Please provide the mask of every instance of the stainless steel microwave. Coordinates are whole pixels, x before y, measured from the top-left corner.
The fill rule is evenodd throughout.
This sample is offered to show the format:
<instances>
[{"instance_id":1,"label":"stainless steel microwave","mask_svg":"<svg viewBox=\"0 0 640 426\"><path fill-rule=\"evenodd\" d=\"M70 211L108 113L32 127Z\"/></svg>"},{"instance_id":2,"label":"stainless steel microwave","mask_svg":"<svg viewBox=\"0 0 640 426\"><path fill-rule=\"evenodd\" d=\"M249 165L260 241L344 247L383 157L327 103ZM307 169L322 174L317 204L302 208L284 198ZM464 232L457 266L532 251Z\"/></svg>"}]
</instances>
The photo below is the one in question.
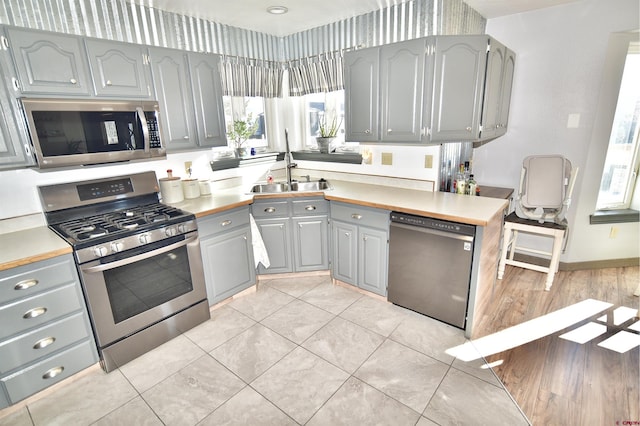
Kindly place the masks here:
<instances>
[{"instance_id":1,"label":"stainless steel microwave","mask_svg":"<svg viewBox=\"0 0 640 426\"><path fill-rule=\"evenodd\" d=\"M120 162L158 158L166 158L166 150L163 143L160 125L159 106L156 101L75 100L65 99L43 99L23 98L21 103L39 168L50 168Z\"/></svg>"}]
</instances>

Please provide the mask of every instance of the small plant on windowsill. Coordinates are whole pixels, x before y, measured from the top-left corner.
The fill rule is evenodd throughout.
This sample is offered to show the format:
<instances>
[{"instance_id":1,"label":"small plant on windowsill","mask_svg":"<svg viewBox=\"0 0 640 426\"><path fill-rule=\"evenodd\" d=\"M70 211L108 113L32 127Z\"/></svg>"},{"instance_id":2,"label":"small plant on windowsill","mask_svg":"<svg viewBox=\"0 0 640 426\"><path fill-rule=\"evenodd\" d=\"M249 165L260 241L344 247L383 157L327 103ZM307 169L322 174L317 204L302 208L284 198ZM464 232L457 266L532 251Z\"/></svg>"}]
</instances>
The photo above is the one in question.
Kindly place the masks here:
<instances>
[{"instance_id":1,"label":"small plant on windowsill","mask_svg":"<svg viewBox=\"0 0 640 426\"><path fill-rule=\"evenodd\" d=\"M246 148L244 144L256 131L259 125L258 120L252 120L252 115L250 112L244 120L242 119L234 120L227 133L228 138L234 142L237 156L241 157L246 155Z\"/></svg>"},{"instance_id":2,"label":"small plant on windowsill","mask_svg":"<svg viewBox=\"0 0 640 426\"><path fill-rule=\"evenodd\" d=\"M319 120L319 130L320 136L316 137L317 144L319 149L321 153L329 153L330 151L332 141L335 139L342 123L342 118L339 122L336 116L329 122L327 119L326 115Z\"/></svg>"}]
</instances>

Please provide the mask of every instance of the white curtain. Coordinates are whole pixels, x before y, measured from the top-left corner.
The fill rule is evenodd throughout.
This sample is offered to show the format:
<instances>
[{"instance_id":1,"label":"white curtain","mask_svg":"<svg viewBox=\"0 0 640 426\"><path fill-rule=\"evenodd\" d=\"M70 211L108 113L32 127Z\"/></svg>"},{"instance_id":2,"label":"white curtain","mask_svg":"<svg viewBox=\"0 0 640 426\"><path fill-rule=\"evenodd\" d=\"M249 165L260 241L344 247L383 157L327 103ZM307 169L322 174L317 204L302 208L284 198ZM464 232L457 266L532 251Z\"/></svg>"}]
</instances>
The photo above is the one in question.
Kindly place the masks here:
<instances>
[{"instance_id":1,"label":"white curtain","mask_svg":"<svg viewBox=\"0 0 640 426\"><path fill-rule=\"evenodd\" d=\"M281 62L269 61L246 58L223 56L221 63L221 73L223 94L230 96L273 98L282 96L284 67Z\"/></svg>"},{"instance_id":2,"label":"white curtain","mask_svg":"<svg viewBox=\"0 0 640 426\"><path fill-rule=\"evenodd\" d=\"M325 92L331 92L344 89L343 70L343 60L341 52L331 52L323 54L288 62L289 78L289 94L292 96L301 96L312 93Z\"/></svg>"}]
</instances>

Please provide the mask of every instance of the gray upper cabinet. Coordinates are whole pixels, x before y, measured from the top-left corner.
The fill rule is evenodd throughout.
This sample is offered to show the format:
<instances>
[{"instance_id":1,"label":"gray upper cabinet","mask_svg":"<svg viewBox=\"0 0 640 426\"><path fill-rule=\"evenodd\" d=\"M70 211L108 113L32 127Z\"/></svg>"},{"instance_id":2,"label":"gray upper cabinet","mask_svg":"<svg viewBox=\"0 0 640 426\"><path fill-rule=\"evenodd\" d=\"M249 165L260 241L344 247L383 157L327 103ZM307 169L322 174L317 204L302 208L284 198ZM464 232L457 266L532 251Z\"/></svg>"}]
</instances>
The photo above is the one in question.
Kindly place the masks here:
<instances>
[{"instance_id":1,"label":"gray upper cabinet","mask_svg":"<svg viewBox=\"0 0 640 426\"><path fill-rule=\"evenodd\" d=\"M91 94L91 82L88 62L83 48L82 38L74 36L55 33L13 28L7 28L8 47L12 53L18 77L20 90L25 94L40 94L44 95L55 94L62 95L87 96Z\"/></svg>"},{"instance_id":2,"label":"gray upper cabinet","mask_svg":"<svg viewBox=\"0 0 640 426\"><path fill-rule=\"evenodd\" d=\"M86 39L85 43L93 81L95 94L99 96L114 96L130 98L141 98L148 99L152 97L151 74L146 48L138 45L122 43L96 39Z\"/></svg>"},{"instance_id":3,"label":"gray upper cabinet","mask_svg":"<svg viewBox=\"0 0 640 426\"><path fill-rule=\"evenodd\" d=\"M435 38L434 73L434 87L432 101L432 123L430 135L430 140L434 142L477 140L480 136L480 124L485 72L487 57L488 36L440 36Z\"/></svg>"},{"instance_id":4,"label":"gray upper cabinet","mask_svg":"<svg viewBox=\"0 0 640 426\"><path fill-rule=\"evenodd\" d=\"M156 98L160 103L163 133L167 150L172 151L197 148L197 144L191 84L189 78L188 53L183 51L160 48L150 48L150 54Z\"/></svg>"},{"instance_id":5,"label":"gray upper cabinet","mask_svg":"<svg viewBox=\"0 0 640 426\"><path fill-rule=\"evenodd\" d=\"M0 169L23 167L35 164L35 160L32 154L26 130L21 120L16 97L17 91L14 86L14 78L13 65L10 59L8 50L2 45L0 48L0 90ZM0 36L3 31L0 27Z\"/></svg>"},{"instance_id":6,"label":"gray upper cabinet","mask_svg":"<svg viewBox=\"0 0 640 426\"><path fill-rule=\"evenodd\" d=\"M191 80L193 87L193 97L195 105L195 114L199 146L204 147L223 146L227 144L225 128L224 110L222 106L222 90L220 78L220 59L219 55L203 54L190 54L189 59Z\"/></svg>"},{"instance_id":7,"label":"gray upper cabinet","mask_svg":"<svg viewBox=\"0 0 640 426\"><path fill-rule=\"evenodd\" d=\"M502 73L500 99L500 108L498 116L499 118L497 126L498 126L498 136L506 133L508 126L508 122L512 90L512 85L514 76L516 55L513 51L505 47L505 64Z\"/></svg>"},{"instance_id":8,"label":"gray upper cabinet","mask_svg":"<svg viewBox=\"0 0 640 426\"><path fill-rule=\"evenodd\" d=\"M426 42L423 38L404 43L381 46L380 72L381 90L381 125L380 140L391 142L420 142L423 134L422 117L423 98L425 79L425 58Z\"/></svg>"},{"instance_id":9,"label":"gray upper cabinet","mask_svg":"<svg viewBox=\"0 0 640 426\"><path fill-rule=\"evenodd\" d=\"M507 128L512 84L515 65L515 54L495 39L491 39L487 62L487 70L485 82L485 89L482 119L482 139L490 139L500 136L505 133Z\"/></svg>"},{"instance_id":10,"label":"gray upper cabinet","mask_svg":"<svg viewBox=\"0 0 640 426\"><path fill-rule=\"evenodd\" d=\"M345 53L344 60L345 96L345 141L351 141L370 142L379 140L379 73L380 53L379 48L369 48Z\"/></svg>"},{"instance_id":11,"label":"gray upper cabinet","mask_svg":"<svg viewBox=\"0 0 640 426\"><path fill-rule=\"evenodd\" d=\"M149 48L156 98L161 106L163 132L165 136L165 145L168 151L176 151L226 145L226 138L221 84L219 70L219 59L217 55L193 53L161 48Z\"/></svg>"}]
</instances>

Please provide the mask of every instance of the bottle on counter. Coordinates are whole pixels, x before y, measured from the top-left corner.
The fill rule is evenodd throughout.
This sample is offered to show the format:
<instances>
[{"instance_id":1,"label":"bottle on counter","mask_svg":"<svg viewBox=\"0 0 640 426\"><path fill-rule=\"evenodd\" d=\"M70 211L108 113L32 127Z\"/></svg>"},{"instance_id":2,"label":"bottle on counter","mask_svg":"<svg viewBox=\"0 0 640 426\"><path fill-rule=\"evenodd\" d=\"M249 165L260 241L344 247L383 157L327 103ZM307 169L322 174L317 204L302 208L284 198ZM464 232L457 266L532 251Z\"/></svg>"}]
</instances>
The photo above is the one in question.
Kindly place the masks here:
<instances>
[{"instance_id":1,"label":"bottle on counter","mask_svg":"<svg viewBox=\"0 0 640 426\"><path fill-rule=\"evenodd\" d=\"M465 194L466 188L466 182L464 164L460 164L459 170L457 175L456 178L456 193L459 194Z\"/></svg>"},{"instance_id":2,"label":"bottle on counter","mask_svg":"<svg viewBox=\"0 0 640 426\"><path fill-rule=\"evenodd\" d=\"M470 174L467 186L467 192L465 192L469 195L475 196L479 189L475 180L473 174Z\"/></svg>"}]
</instances>

